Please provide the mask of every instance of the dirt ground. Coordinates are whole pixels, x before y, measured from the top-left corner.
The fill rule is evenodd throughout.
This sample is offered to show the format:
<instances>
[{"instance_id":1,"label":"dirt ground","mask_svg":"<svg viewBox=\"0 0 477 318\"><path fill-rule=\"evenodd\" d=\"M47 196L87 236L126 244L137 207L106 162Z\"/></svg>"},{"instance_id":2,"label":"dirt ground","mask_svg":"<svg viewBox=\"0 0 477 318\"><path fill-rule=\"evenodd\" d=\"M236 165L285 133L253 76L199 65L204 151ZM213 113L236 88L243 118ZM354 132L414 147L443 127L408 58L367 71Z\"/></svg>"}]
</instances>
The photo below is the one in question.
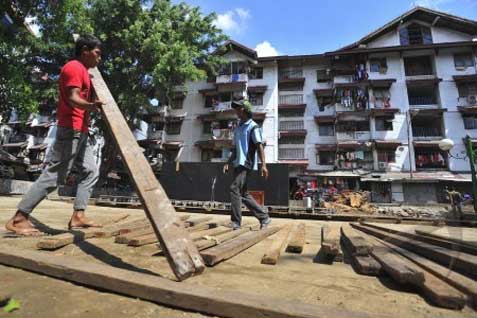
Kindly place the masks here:
<instances>
[{"instance_id":1,"label":"dirt ground","mask_svg":"<svg viewBox=\"0 0 477 318\"><path fill-rule=\"evenodd\" d=\"M369 312L378 317L384 314L397 317L476 317L476 312L467 307L462 311L451 311L432 306L411 290L404 290L388 279L357 275L345 259L344 263L325 264L317 254L320 248L320 227L324 222L306 220L306 245L302 254L284 253L276 266L260 265L261 258L272 241L270 237L233 258L206 270L204 274L182 282L198 289L202 285L213 287L217 286L252 294L269 296L319 305L329 305L353 311ZM73 318L110 317L208 317L201 314L172 309L152 303L92 289L55 279L0 265L0 298L11 297L20 301L22 308L10 314L0 313L0 317L69 317ZM114 243L112 238L102 239L91 239L85 242L67 246L49 253L53 255L66 255L80 259L135 270L146 269L173 280L173 276L164 257L151 255L155 252L153 244L136 248ZM44 201L38 206L33 215L41 223L56 229L65 229L72 209L71 204L53 201ZM88 210L88 215L98 221L103 222L122 213L138 216L144 215L142 210L91 206ZM3 226L0 231L0 244L11 248L34 249L38 238L5 238ZM1 196L0 201L0 224L4 223L12 214L20 197ZM299 220L273 219L275 225L300 222ZM341 222L326 222L332 226L341 226ZM228 216L216 215L215 220L224 219Z\"/></svg>"}]
</instances>

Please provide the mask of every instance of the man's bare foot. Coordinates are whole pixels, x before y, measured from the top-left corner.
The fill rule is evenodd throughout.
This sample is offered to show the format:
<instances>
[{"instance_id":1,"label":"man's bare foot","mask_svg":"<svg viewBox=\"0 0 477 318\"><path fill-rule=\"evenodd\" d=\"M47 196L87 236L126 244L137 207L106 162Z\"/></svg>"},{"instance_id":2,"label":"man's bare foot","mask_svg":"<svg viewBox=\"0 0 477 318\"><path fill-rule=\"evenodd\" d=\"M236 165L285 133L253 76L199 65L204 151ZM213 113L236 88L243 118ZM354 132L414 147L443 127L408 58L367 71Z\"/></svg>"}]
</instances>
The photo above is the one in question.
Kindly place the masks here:
<instances>
[{"instance_id":1,"label":"man's bare foot","mask_svg":"<svg viewBox=\"0 0 477 318\"><path fill-rule=\"evenodd\" d=\"M6 223L5 228L9 231L11 231L18 235L23 236L39 236L44 234L37 229L36 229L30 221L28 214L22 213L21 211L17 211L15 215Z\"/></svg>"},{"instance_id":2,"label":"man's bare foot","mask_svg":"<svg viewBox=\"0 0 477 318\"><path fill-rule=\"evenodd\" d=\"M71 229L77 229L93 227L98 227L98 228L102 227L102 225L90 220L86 217L83 210L76 210L78 211L74 211L72 216L68 224L68 228Z\"/></svg>"}]
</instances>

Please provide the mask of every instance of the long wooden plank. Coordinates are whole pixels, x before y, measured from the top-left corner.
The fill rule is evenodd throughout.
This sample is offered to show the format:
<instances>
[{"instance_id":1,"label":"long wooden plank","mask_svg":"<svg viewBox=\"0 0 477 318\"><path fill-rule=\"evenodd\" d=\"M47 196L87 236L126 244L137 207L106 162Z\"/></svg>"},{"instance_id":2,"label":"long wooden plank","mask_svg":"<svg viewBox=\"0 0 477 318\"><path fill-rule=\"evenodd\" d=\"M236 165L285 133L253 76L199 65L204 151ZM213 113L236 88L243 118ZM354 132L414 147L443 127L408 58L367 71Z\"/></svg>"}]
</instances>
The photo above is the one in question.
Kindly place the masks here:
<instances>
[{"instance_id":1,"label":"long wooden plank","mask_svg":"<svg viewBox=\"0 0 477 318\"><path fill-rule=\"evenodd\" d=\"M418 283L422 284L424 280L424 275L422 270L417 270L405 262L403 258L393 252L390 248L380 245L382 246L375 246L371 252L371 256L373 256L381 265L384 271L394 280L402 284L414 284Z\"/></svg>"},{"instance_id":2,"label":"long wooden plank","mask_svg":"<svg viewBox=\"0 0 477 318\"><path fill-rule=\"evenodd\" d=\"M321 227L321 248L326 256L334 261L338 261L339 262L343 261L343 254L341 249L340 240L340 228L336 226L330 225L325 225Z\"/></svg>"},{"instance_id":3,"label":"long wooden plank","mask_svg":"<svg viewBox=\"0 0 477 318\"><path fill-rule=\"evenodd\" d=\"M466 303L464 295L456 289L437 277L417 265L406 258L404 258L400 255L407 266L416 271L422 271L424 278L423 282L417 281L410 281L409 283L417 287L423 296L430 301L440 307L451 309L462 309ZM393 251L397 251L396 247L387 242L382 241L380 243L389 248Z\"/></svg>"},{"instance_id":4,"label":"long wooden plank","mask_svg":"<svg viewBox=\"0 0 477 318\"><path fill-rule=\"evenodd\" d=\"M137 220L132 220L128 222L122 222L114 224L110 226L104 227L96 230L94 234L94 237L102 238L106 238L118 235L120 231L129 230L145 225L147 221L146 219L141 219Z\"/></svg>"},{"instance_id":5,"label":"long wooden plank","mask_svg":"<svg viewBox=\"0 0 477 318\"><path fill-rule=\"evenodd\" d=\"M191 218L186 221L185 224L187 224L191 227L201 223L205 223L211 221L212 219L212 217L208 216L204 216L206 217Z\"/></svg>"},{"instance_id":6,"label":"long wooden plank","mask_svg":"<svg viewBox=\"0 0 477 318\"><path fill-rule=\"evenodd\" d=\"M164 190L154 174L151 167L141 150L137 142L98 69L90 69L91 78L96 94L105 104L102 108L102 114L118 147L119 151L140 198L146 215L150 221L163 249L171 268L178 279L183 280L193 275L202 273L205 267L198 251L184 228Z\"/></svg>"},{"instance_id":7,"label":"long wooden plank","mask_svg":"<svg viewBox=\"0 0 477 318\"><path fill-rule=\"evenodd\" d=\"M432 274L446 282L453 287L467 295L469 301L473 306L477 306L477 285L476 281L458 273L451 270L415 253L412 252L394 245L388 245L395 251L408 259ZM382 241L383 244L388 244L386 241Z\"/></svg>"},{"instance_id":8,"label":"long wooden plank","mask_svg":"<svg viewBox=\"0 0 477 318\"><path fill-rule=\"evenodd\" d=\"M203 238L209 236L216 236L225 233L233 231L233 228L229 227L221 226L217 226L217 227L199 231L191 233L191 238L195 241Z\"/></svg>"},{"instance_id":9,"label":"long wooden plank","mask_svg":"<svg viewBox=\"0 0 477 318\"><path fill-rule=\"evenodd\" d=\"M154 234L147 234L132 238L127 244L130 246L136 246L136 247L159 242L158 241L157 236ZM185 229L189 232L195 232L217 227L218 223L203 222L205 223L199 223L193 226L187 228ZM192 237L189 238L192 240Z\"/></svg>"},{"instance_id":10,"label":"long wooden plank","mask_svg":"<svg viewBox=\"0 0 477 318\"><path fill-rule=\"evenodd\" d=\"M354 268L359 274L373 276L377 276L381 275L383 271L380 263L376 261L377 260L370 256L364 256L352 255L351 258L351 262Z\"/></svg>"},{"instance_id":11,"label":"long wooden plank","mask_svg":"<svg viewBox=\"0 0 477 318\"><path fill-rule=\"evenodd\" d=\"M365 239L362 235L357 232L348 225L342 225L341 228L341 240L348 248L348 249L352 255L361 256L369 256L369 254L372 249L372 244Z\"/></svg>"},{"instance_id":12,"label":"long wooden plank","mask_svg":"<svg viewBox=\"0 0 477 318\"><path fill-rule=\"evenodd\" d=\"M289 301L261 295L247 294L231 290L213 288L205 286L196 286L184 283L175 282L158 276L120 269L103 264L78 260L69 256L54 256L36 251L29 251L0 247L0 264L11 266L91 287L109 291L177 308L221 317L240 318L254 317L259 318L315 318L320 317L339 318L343 317L356 318L366 318L374 316L356 311L348 311L335 307L302 303L298 301Z\"/></svg>"},{"instance_id":13,"label":"long wooden plank","mask_svg":"<svg viewBox=\"0 0 477 318\"><path fill-rule=\"evenodd\" d=\"M151 234L153 233L153 230L149 223L148 225L144 226L140 228L136 228L135 230L115 237L115 243L122 244L128 244L131 239L141 236Z\"/></svg>"},{"instance_id":14,"label":"long wooden plank","mask_svg":"<svg viewBox=\"0 0 477 318\"><path fill-rule=\"evenodd\" d=\"M263 256L261 262L263 264L274 265L277 263L281 253L286 247L291 229L291 225L286 225L278 232L274 238L274 240L268 250Z\"/></svg>"},{"instance_id":15,"label":"long wooden plank","mask_svg":"<svg viewBox=\"0 0 477 318\"><path fill-rule=\"evenodd\" d=\"M290 239L287 246L286 251L287 252L296 253L300 253L303 251L303 247L305 243L305 239L306 229L305 223L302 222L293 228Z\"/></svg>"},{"instance_id":16,"label":"long wooden plank","mask_svg":"<svg viewBox=\"0 0 477 318\"><path fill-rule=\"evenodd\" d=\"M390 233L373 227L369 227L367 224L361 225L352 222L352 226L364 232L385 240L397 246L402 247L448 267L449 269L457 271L465 275L473 278L477 277L477 256L457 251L452 250L426 243L412 240L408 238L395 234Z\"/></svg>"},{"instance_id":17,"label":"long wooden plank","mask_svg":"<svg viewBox=\"0 0 477 318\"><path fill-rule=\"evenodd\" d=\"M84 240L95 237L99 229L97 228L87 228L85 229L72 230L68 232L56 235L42 237L37 244L37 249L54 250L63 247L67 245L83 241ZM128 217L128 215L122 215L104 224L104 228L112 227L115 228L115 223L122 221ZM126 221L122 223L127 223L132 221Z\"/></svg>"},{"instance_id":18,"label":"long wooden plank","mask_svg":"<svg viewBox=\"0 0 477 318\"><path fill-rule=\"evenodd\" d=\"M222 261L230 258L234 256L248 248L256 244L264 239L280 230L280 227L272 227L257 231L252 231L239 236L233 240L227 242L216 246L201 252L204 261L207 266L212 266Z\"/></svg>"},{"instance_id":19,"label":"long wooden plank","mask_svg":"<svg viewBox=\"0 0 477 318\"><path fill-rule=\"evenodd\" d=\"M416 227L411 225L391 225L379 224L364 222L362 224L388 232L409 238L415 240L453 250L471 254L477 255L477 248L471 245L459 243L458 241L453 242L442 238L426 235L420 235L416 233ZM462 228L456 228L454 233L459 233ZM420 230L426 227L421 227L417 231L422 231ZM428 227L430 228L437 229L434 227Z\"/></svg>"},{"instance_id":20,"label":"long wooden plank","mask_svg":"<svg viewBox=\"0 0 477 318\"><path fill-rule=\"evenodd\" d=\"M437 230L432 230L416 229L415 232L416 234L421 235L432 237L439 240L450 241L455 243L459 246L463 246L473 251L471 252L463 250L465 252L477 254L477 234L472 234L468 231L473 231L477 232L475 229L470 229L455 227L456 228L447 227L442 229ZM475 238L472 238L472 235L475 235Z\"/></svg>"}]
</instances>

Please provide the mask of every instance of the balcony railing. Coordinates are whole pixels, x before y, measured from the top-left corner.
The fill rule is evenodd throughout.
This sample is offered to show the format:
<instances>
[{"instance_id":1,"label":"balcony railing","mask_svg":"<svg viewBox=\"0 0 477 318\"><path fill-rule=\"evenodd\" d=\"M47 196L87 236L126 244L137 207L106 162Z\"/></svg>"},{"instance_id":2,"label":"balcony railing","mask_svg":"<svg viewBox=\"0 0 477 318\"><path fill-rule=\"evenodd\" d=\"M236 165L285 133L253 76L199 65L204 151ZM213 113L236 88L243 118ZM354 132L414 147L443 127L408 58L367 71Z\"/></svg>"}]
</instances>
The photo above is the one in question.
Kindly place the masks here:
<instances>
[{"instance_id":1,"label":"balcony railing","mask_svg":"<svg viewBox=\"0 0 477 318\"><path fill-rule=\"evenodd\" d=\"M409 96L409 103L411 106L428 105L436 105L437 103L435 96L418 96L412 97L414 96Z\"/></svg>"},{"instance_id":2,"label":"balcony railing","mask_svg":"<svg viewBox=\"0 0 477 318\"><path fill-rule=\"evenodd\" d=\"M303 104L303 95L301 94L293 94L291 95L280 95L279 98L279 104L286 105L298 105Z\"/></svg>"},{"instance_id":3,"label":"balcony railing","mask_svg":"<svg viewBox=\"0 0 477 318\"><path fill-rule=\"evenodd\" d=\"M473 95L464 97L459 97L458 100L458 106L462 107L466 107L477 106L477 94Z\"/></svg>"},{"instance_id":4,"label":"balcony railing","mask_svg":"<svg viewBox=\"0 0 477 318\"><path fill-rule=\"evenodd\" d=\"M304 150L305 149L280 149L279 147L279 155L278 153L279 160L285 160L290 159L288 160L299 159L305 159Z\"/></svg>"},{"instance_id":5,"label":"balcony railing","mask_svg":"<svg viewBox=\"0 0 477 318\"><path fill-rule=\"evenodd\" d=\"M230 129L212 129L212 139L217 140L232 140L233 136L233 131Z\"/></svg>"},{"instance_id":6,"label":"balcony railing","mask_svg":"<svg viewBox=\"0 0 477 318\"><path fill-rule=\"evenodd\" d=\"M281 121L279 124L279 130L282 131L305 130L304 129L304 121Z\"/></svg>"},{"instance_id":7,"label":"balcony railing","mask_svg":"<svg viewBox=\"0 0 477 318\"><path fill-rule=\"evenodd\" d=\"M156 130L158 131L153 131L148 134L148 139L163 140L164 140L165 136L165 131L163 130Z\"/></svg>"},{"instance_id":8,"label":"balcony railing","mask_svg":"<svg viewBox=\"0 0 477 318\"><path fill-rule=\"evenodd\" d=\"M242 82L246 82L248 79L248 75L246 74L231 74L229 75L221 75L217 76L216 81L217 84L226 83Z\"/></svg>"},{"instance_id":9,"label":"balcony railing","mask_svg":"<svg viewBox=\"0 0 477 318\"><path fill-rule=\"evenodd\" d=\"M439 128L435 127L413 127L412 129L413 133L413 137L421 138L432 137L442 137L442 134Z\"/></svg>"},{"instance_id":10,"label":"balcony railing","mask_svg":"<svg viewBox=\"0 0 477 318\"><path fill-rule=\"evenodd\" d=\"M279 78L284 80L287 79L296 79L303 78L303 70L287 70L285 71L280 71L279 74Z\"/></svg>"},{"instance_id":11,"label":"balcony railing","mask_svg":"<svg viewBox=\"0 0 477 318\"><path fill-rule=\"evenodd\" d=\"M369 131L351 131L347 132L336 132L336 137L338 141L345 141L356 140L365 141L370 139L371 135Z\"/></svg>"},{"instance_id":12,"label":"balcony railing","mask_svg":"<svg viewBox=\"0 0 477 318\"><path fill-rule=\"evenodd\" d=\"M232 106L232 102L230 101L228 102L220 102L214 105L213 108L214 111L224 111L232 109L231 104Z\"/></svg>"}]
</instances>

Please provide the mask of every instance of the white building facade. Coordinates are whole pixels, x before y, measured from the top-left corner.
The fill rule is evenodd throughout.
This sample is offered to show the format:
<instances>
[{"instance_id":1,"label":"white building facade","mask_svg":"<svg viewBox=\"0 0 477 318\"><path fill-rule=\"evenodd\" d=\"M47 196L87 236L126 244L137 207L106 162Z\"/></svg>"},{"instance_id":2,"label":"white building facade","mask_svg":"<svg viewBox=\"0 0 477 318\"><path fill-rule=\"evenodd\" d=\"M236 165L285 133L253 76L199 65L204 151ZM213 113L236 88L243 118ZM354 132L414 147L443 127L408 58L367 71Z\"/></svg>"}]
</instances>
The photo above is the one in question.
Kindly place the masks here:
<instances>
[{"instance_id":1,"label":"white building facade","mask_svg":"<svg viewBox=\"0 0 477 318\"><path fill-rule=\"evenodd\" d=\"M233 41L227 43L227 52L222 56L230 62L216 78L201 82L187 83L184 91L167 110L167 114L151 121L156 128L152 133L150 125L147 140L157 139L150 134L161 132L161 149L170 149L173 160L193 162L218 162L227 160L236 116L230 108L231 100L246 97L252 102L255 120L262 126L267 162L289 164L291 178L316 181L319 187L333 183L343 189L371 189L375 200L383 202L400 201L439 201L444 186L466 187L470 181L469 159L465 157L464 136L469 135L477 146L477 22L418 7L406 13L355 43L336 51L312 55L266 57L258 58L255 51ZM440 150L438 144L444 138L451 139L455 145L449 154Z\"/></svg>"}]
</instances>

